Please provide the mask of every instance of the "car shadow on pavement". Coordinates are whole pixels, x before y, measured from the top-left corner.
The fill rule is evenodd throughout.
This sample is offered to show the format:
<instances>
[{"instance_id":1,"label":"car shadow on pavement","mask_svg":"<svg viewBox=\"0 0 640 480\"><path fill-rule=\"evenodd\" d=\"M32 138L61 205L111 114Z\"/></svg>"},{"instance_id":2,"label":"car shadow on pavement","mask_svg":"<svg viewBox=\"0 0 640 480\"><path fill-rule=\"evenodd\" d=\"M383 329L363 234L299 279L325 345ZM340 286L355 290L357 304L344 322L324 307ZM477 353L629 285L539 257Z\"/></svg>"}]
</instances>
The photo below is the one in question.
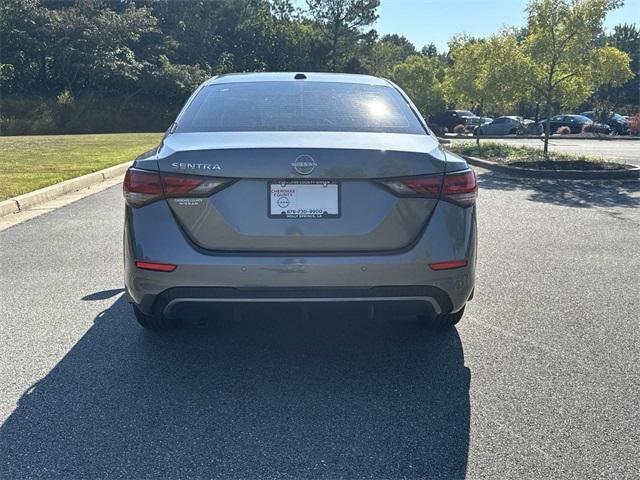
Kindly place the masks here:
<instances>
[{"instance_id":1,"label":"car shadow on pavement","mask_svg":"<svg viewBox=\"0 0 640 480\"><path fill-rule=\"evenodd\" d=\"M456 329L432 334L417 319L378 315L372 320L365 316L314 310L309 317L275 307L247 309L241 316L223 315L205 325L193 325L164 334L147 333L138 327L121 295L110 308L98 315L92 327L48 374L23 394L14 412L0 428L0 478L156 478L252 478L256 477L317 478L464 478L466 471L469 442L469 370L464 365L462 345Z\"/></svg>"},{"instance_id":2,"label":"car shadow on pavement","mask_svg":"<svg viewBox=\"0 0 640 480\"><path fill-rule=\"evenodd\" d=\"M579 208L600 207L640 207L640 181L583 181L548 179L515 178L492 172L483 172L478 175L478 182L480 189L505 190L509 191L517 190L529 191L529 200L534 201Z\"/></svg>"}]
</instances>

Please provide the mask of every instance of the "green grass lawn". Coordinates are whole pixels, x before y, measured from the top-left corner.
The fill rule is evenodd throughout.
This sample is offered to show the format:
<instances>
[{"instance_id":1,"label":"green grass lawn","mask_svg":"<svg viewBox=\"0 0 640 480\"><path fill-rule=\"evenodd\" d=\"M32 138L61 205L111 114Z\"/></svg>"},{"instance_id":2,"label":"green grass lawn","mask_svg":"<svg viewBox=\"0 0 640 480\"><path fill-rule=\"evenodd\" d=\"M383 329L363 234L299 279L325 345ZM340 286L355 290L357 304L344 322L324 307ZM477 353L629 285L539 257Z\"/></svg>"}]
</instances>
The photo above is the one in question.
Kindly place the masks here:
<instances>
[{"instance_id":1,"label":"green grass lawn","mask_svg":"<svg viewBox=\"0 0 640 480\"><path fill-rule=\"evenodd\" d=\"M162 137L162 133L135 133L129 134L65 135L37 136L20 136L0 137L0 201L24 193L48 186L72 178L96 171L131 160L156 145Z\"/></svg>"}]
</instances>

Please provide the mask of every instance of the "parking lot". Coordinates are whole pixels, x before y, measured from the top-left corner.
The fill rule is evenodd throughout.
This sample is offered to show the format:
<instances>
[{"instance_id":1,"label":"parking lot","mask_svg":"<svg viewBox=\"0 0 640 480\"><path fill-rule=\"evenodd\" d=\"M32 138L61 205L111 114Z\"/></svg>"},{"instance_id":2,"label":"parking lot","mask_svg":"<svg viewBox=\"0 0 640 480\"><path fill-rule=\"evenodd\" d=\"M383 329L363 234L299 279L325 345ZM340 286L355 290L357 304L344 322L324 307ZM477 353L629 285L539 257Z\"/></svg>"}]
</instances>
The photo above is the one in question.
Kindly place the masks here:
<instances>
[{"instance_id":1,"label":"parking lot","mask_svg":"<svg viewBox=\"0 0 640 480\"><path fill-rule=\"evenodd\" d=\"M561 151L574 154L594 156L609 160L640 166L640 140L618 139L594 140L589 139L563 138L552 138L549 143L551 151ZM543 140L532 138L503 138L493 139L480 139L484 142L499 142L519 146L529 146L543 148ZM446 137L453 142L468 141L476 141L473 137L461 139L453 137Z\"/></svg>"},{"instance_id":2,"label":"parking lot","mask_svg":"<svg viewBox=\"0 0 640 480\"><path fill-rule=\"evenodd\" d=\"M0 232L0 302L2 308L0 366L0 478L464 478L636 478L640 469L639 348L640 186L636 183L590 183L512 180L481 171L479 203L479 255L477 293L458 328L434 335L415 319L385 315L370 319L356 313L279 309L251 310L166 334L151 334L139 328L122 296L122 195L118 186ZM590 147L618 145L614 142L582 142Z\"/></svg>"}]
</instances>

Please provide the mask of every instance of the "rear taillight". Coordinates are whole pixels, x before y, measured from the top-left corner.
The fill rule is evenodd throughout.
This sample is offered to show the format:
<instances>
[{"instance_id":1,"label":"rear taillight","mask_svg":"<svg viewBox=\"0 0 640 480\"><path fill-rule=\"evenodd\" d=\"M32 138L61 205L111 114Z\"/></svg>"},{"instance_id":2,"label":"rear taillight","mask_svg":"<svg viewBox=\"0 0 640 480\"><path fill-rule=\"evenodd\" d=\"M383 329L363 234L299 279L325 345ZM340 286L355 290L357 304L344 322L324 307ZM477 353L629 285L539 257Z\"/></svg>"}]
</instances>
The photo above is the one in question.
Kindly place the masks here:
<instances>
[{"instance_id":1,"label":"rear taillight","mask_svg":"<svg viewBox=\"0 0 640 480\"><path fill-rule=\"evenodd\" d=\"M398 179L386 180L380 182L399 196L408 197L439 198L443 180L443 175L430 176Z\"/></svg>"},{"instance_id":2,"label":"rear taillight","mask_svg":"<svg viewBox=\"0 0 640 480\"><path fill-rule=\"evenodd\" d=\"M161 175L155 172L132 169L128 169L123 185L124 196L127 204L133 207L139 207L162 198L189 197L206 197L232 183L234 180L224 179L216 179L209 177L166 174Z\"/></svg>"},{"instance_id":3,"label":"rear taillight","mask_svg":"<svg viewBox=\"0 0 640 480\"><path fill-rule=\"evenodd\" d=\"M380 182L398 196L405 197L438 198L462 206L470 206L474 204L477 196L477 184L475 172L468 170L463 172L458 172L444 175L434 175L430 176L385 180Z\"/></svg>"},{"instance_id":4,"label":"rear taillight","mask_svg":"<svg viewBox=\"0 0 640 480\"><path fill-rule=\"evenodd\" d=\"M134 207L138 207L159 199L163 196L162 188L160 178L158 174L153 172L130 169L127 170L123 184L123 191L126 203L130 206Z\"/></svg>"},{"instance_id":5,"label":"rear taillight","mask_svg":"<svg viewBox=\"0 0 640 480\"><path fill-rule=\"evenodd\" d=\"M226 186L230 184L232 180L198 176L174 175L163 175L161 176L165 194L168 197L206 197Z\"/></svg>"},{"instance_id":6,"label":"rear taillight","mask_svg":"<svg viewBox=\"0 0 640 480\"><path fill-rule=\"evenodd\" d=\"M476 200L478 187L475 171L469 170L464 172L445 175L443 187L441 195L442 199L464 207L474 205Z\"/></svg>"}]
</instances>

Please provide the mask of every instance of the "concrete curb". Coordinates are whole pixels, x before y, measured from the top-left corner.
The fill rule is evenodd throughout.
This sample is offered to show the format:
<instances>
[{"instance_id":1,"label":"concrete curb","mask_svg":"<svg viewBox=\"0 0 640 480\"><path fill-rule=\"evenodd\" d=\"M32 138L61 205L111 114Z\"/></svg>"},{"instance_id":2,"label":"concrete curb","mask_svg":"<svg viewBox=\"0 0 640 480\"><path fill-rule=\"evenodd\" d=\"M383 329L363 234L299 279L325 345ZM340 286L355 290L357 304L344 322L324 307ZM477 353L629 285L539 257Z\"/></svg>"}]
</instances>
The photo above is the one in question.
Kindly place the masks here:
<instances>
[{"instance_id":1,"label":"concrete curb","mask_svg":"<svg viewBox=\"0 0 640 480\"><path fill-rule=\"evenodd\" d=\"M18 213L20 209L18 204L15 199L11 198L0 202L0 217L14 213Z\"/></svg>"},{"instance_id":2,"label":"concrete curb","mask_svg":"<svg viewBox=\"0 0 640 480\"><path fill-rule=\"evenodd\" d=\"M529 178L552 179L594 180L614 180L612 179L636 180L640 178L640 167L633 166L632 168L623 170L541 170L507 166L503 165L487 160L459 154L463 158L472 165L481 167L490 170L507 174L514 176Z\"/></svg>"},{"instance_id":3,"label":"concrete curb","mask_svg":"<svg viewBox=\"0 0 640 480\"><path fill-rule=\"evenodd\" d=\"M71 179L37 190L8 199L4 201L0 202L0 217L16 213L54 199L62 195L93 186L120 175L124 174L132 162L131 161L114 166L95 172Z\"/></svg>"}]
</instances>

